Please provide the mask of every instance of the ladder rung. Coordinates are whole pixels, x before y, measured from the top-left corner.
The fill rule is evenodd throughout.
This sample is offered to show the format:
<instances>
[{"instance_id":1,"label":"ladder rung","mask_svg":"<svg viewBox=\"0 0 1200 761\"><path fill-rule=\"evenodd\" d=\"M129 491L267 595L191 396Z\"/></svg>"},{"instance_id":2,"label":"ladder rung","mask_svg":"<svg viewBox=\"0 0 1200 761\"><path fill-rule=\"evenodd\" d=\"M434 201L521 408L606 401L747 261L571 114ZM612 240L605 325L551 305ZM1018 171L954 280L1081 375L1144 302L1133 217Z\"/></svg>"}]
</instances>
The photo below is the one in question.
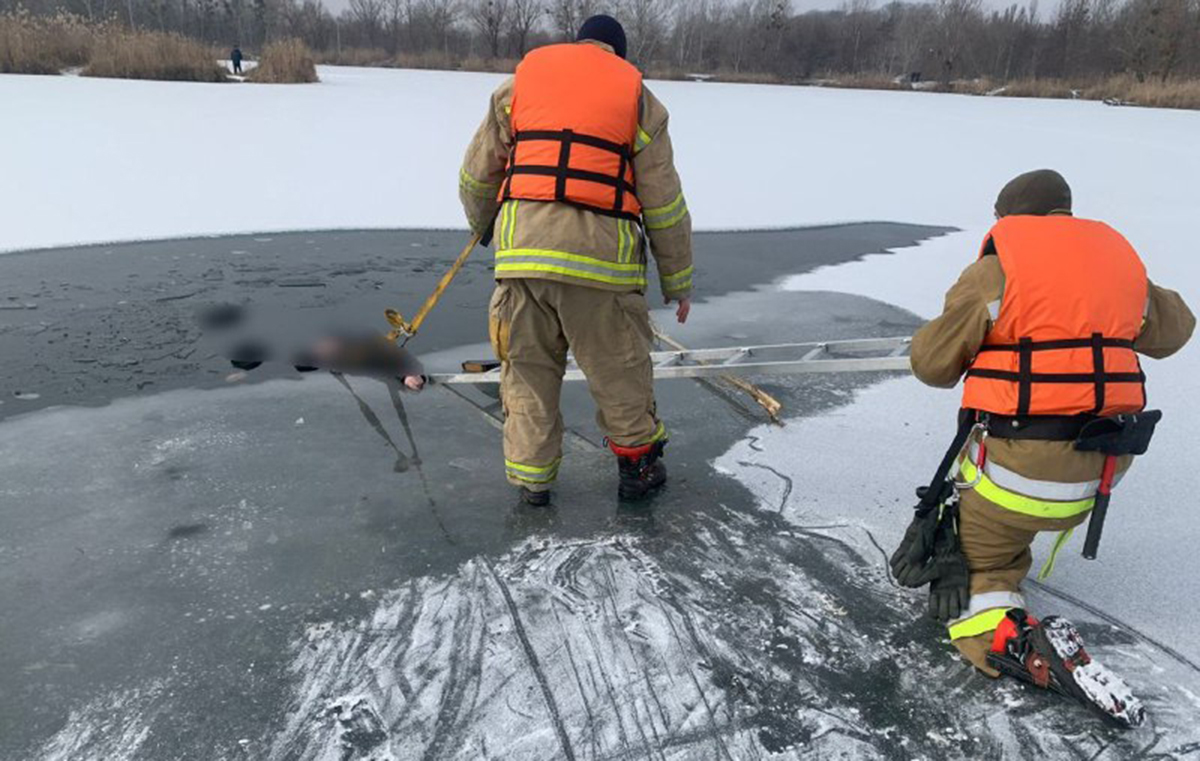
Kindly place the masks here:
<instances>
[{"instance_id":1,"label":"ladder rung","mask_svg":"<svg viewBox=\"0 0 1200 761\"><path fill-rule=\"evenodd\" d=\"M741 348L732 355L723 361L721 364L725 366L733 365L752 354L752 350L745 348Z\"/></svg>"}]
</instances>

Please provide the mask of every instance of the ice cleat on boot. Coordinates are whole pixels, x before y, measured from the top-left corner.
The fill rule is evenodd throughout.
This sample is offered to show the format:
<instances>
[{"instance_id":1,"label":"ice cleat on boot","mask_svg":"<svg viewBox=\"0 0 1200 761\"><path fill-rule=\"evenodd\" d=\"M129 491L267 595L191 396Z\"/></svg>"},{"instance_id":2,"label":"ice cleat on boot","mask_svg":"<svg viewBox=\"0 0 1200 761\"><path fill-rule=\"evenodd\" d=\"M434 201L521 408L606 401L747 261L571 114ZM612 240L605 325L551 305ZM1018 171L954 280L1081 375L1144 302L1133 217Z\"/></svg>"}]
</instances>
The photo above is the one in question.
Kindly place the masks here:
<instances>
[{"instance_id":1,"label":"ice cleat on boot","mask_svg":"<svg viewBox=\"0 0 1200 761\"><path fill-rule=\"evenodd\" d=\"M520 494L522 502L533 507L545 507L550 504L551 494L549 490L545 490L537 491L521 485L520 490Z\"/></svg>"},{"instance_id":2,"label":"ice cleat on boot","mask_svg":"<svg viewBox=\"0 0 1200 761\"><path fill-rule=\"evenodd\" d=\"M666 482L667 474L665 466L661 460L666 440L638 447L620 447L609 441L608 445L617 457L619 473L619 499L626 501L637 501L643 499Z\"/></svg>"},{"instance_id":3,"label":"ice cleat on boot","mask_svg":"<svg viewBox=\"0 0 1200 761\"><path fill-rule=\"evenodd\" d=\"M1039 622L1020 609L1012 609L996 631L988 658L989 665L1006 675L1076 700L1100 712L1106 719L1123 728L1139 727L1145 719L1145 707L1119 676L1091 658L1084 647L1081 635L1071 621L1053 615Z\"/></svg>"}]
</instances>

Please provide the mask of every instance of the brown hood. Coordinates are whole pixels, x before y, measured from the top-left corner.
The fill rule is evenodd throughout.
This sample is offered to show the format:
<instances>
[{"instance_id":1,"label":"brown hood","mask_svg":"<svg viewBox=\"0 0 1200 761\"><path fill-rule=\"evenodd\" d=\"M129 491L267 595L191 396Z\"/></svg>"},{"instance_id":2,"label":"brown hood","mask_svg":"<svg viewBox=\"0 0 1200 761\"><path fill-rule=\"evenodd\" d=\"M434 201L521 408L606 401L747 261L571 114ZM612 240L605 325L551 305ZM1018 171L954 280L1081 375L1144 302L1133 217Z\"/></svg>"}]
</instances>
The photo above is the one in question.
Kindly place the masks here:
<instances>
[{"instance_id":1,"label":"brown hood","mask_svg":"<svg viewBox=\"0 0 1200 761\"><path fill-rule=\"evenodd\" d=\"M1063 176L1054 170L1043 169L1025 173L1013 179L1002 189L995 203L995 210L998 217L1014 215L1032 215L1043 216L1055 213L1071 213L1072 207L1071 189Z\"/></svg>"}]
</instances>

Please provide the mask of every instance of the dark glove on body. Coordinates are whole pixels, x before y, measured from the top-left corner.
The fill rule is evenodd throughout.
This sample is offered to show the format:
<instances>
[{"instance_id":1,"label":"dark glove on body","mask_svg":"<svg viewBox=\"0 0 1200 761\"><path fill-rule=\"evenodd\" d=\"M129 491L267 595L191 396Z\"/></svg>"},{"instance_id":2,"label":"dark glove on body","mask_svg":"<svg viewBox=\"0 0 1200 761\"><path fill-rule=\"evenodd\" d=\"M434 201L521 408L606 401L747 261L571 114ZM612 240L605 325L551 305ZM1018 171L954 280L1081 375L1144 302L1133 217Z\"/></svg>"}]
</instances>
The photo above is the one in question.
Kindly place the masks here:
<instances>
[{"instance_id":1,"label":"dark glove on body","mask_svg":"<svg viewBox=\"0 0 1200 761\"><path fill-rule=\"evenodd\" d=\"M494 236L496 219L494 216L487 228L480 234L480 245L484 247L490 246Z\"/></svg>"},{"instance_id":2,"label":"dark glove on body","mask_svg":"<svg viewBox=\"0 0 1200 761\"><path fill-rule=\"evenodd\" d=\"M892 573L897 582L903 586L911 588L918 588L931 582L934 565L930 562L933 557L936 537L939 523L938 518L939 510L935 508L924 511L917 510L899 546L890 559L890 565Z\"/></svg>"},{"instance_id":3,"label":"dark glove on body","mask_svg":"<svg viewBox=\"0 0 1200 761\"><path fill-rule=\"evenodd\" d=\"M970 607L969 568L959 542L957 505L948 506L938 527L934 545L932 580L930 586L929 610L932 618L944 622L957 618Z\"/></svg>"}]
</instances>

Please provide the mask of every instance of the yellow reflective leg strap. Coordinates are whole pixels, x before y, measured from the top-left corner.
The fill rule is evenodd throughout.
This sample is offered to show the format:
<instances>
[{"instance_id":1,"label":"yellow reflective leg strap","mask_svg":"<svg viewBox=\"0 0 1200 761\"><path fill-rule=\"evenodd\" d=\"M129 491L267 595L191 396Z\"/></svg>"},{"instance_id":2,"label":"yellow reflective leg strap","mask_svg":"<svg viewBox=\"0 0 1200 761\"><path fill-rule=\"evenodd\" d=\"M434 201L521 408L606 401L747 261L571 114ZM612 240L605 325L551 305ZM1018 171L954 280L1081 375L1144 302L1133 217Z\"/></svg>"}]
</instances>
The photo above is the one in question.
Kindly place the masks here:
<instances>
[{"instance_id":1,"label":"yellow reflective leg strap","mask_svg":"<svg viewBox=\"0 0 1200 761\"><path fill-rule=\"evenodd\" d=\"M995 630L1004 619L1007 613L1012 608L995 608L963 620L951 624L948 628L950 639L954 640L981 635Z\"/></svg>"},{"instance_id":2,"label":"yellow reflective leg strap","mask_svg":"<svg viewBox=\"0 0 1200 761\"><path fill-rule=\"evenodd\" d=\"M974 462L965 457L961 462L961 474L966 483L975 483L974 490L981 496L995 504L1018 513L1041 518L1060 519L1073 517L1092 509L1095 503L1095 498L1063 502L1038 499L1009 491L999 486L984 473L980 473Z\"/></svg>"},{"instance_id":3,"label":"yellow reflective leg strap","mask_svg":"<svg viewBox=\"0 0 1200 761\"><path fill-rule=\"evenodd\" d=\"M549 465L543 466L535 466L518 463L505 459L507 475L518 480L534 484L546 484L551 483L556 479L561 463L561 457Z\"/></svg>"},{"instance_id":4,"label":"yellow reflective leg strap","mask_svg":"<svg viewBox=\"0 0 1200 761\"><path fill-rule=\"evenodd\" d=\"M1060 551L1069 540L1073 533L1073 529L1068 529L1059 533L1049 557L1042 567L1037 577L1040 582L1050 577L1055 567L1057 557Z\"/></svg>"}]
</instances>

